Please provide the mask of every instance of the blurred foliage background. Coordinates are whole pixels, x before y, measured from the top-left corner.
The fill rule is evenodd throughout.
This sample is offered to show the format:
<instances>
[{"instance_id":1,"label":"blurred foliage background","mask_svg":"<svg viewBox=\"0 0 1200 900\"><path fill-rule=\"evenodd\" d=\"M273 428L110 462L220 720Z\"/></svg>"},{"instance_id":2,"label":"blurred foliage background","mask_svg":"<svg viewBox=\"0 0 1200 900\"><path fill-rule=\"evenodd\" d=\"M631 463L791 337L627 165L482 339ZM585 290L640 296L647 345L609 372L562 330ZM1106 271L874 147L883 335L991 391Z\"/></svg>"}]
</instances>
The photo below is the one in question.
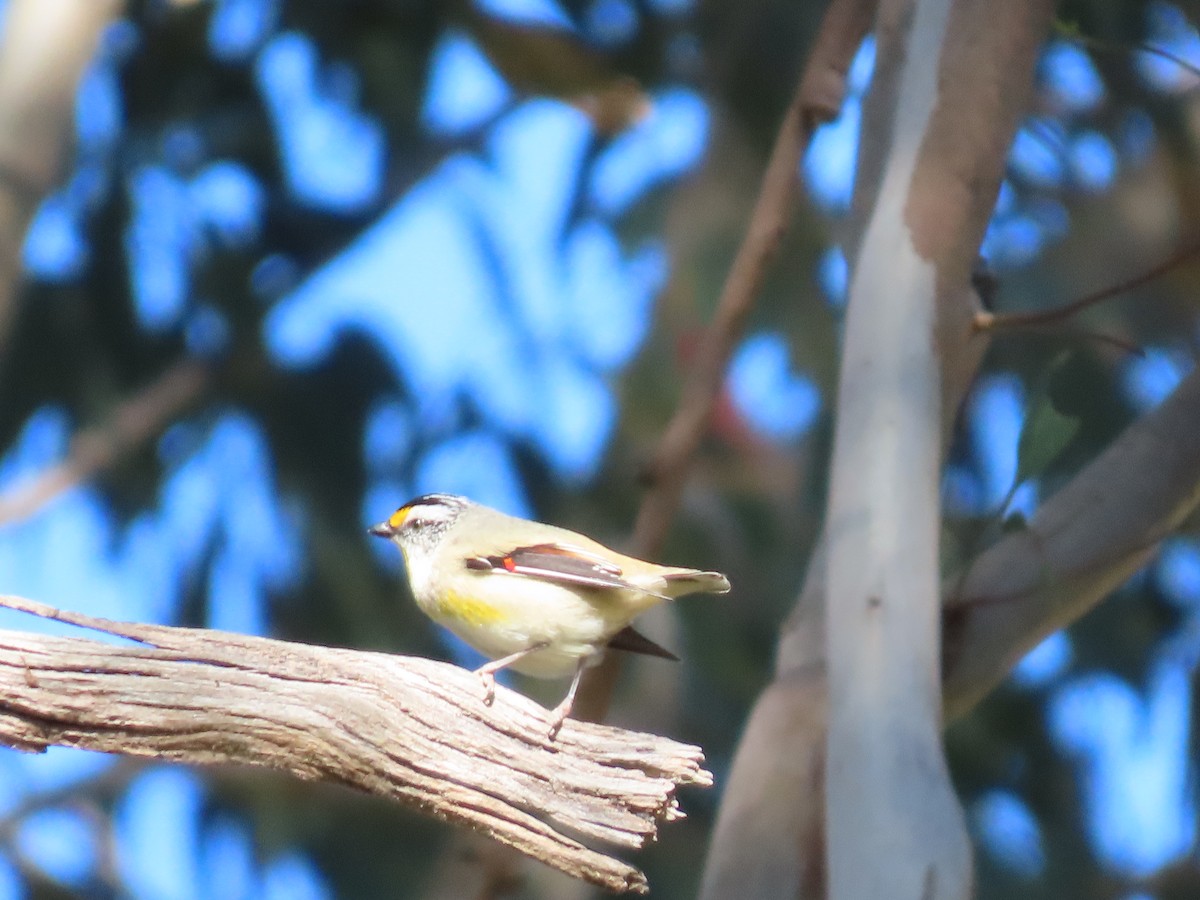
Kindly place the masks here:
<instances>
[{"instance_id":1,"label":"blurred foliage background","mask_svg":"<svg viewBox=\"0 0 1200 900\"><path fill-rule=\"evenodd\" d=\"M59 189L43 202L22 248L25 280L0 376L0 590L108 617L198 625L325 643L479 661L422 618L400 587L399 558L363 531L415 493L441 489L587 532L619 547L628 537L640 495L638 477L678 399L680 385L742 233L769 148L823 5L666 0L495 0L429 4L412 0L141 0L109 28L78 92L73 159ZM872 72L870 44L858 55L842 117L819 132L801 169L804 199L737 353L663 560L726 570L736 588L728 598L689 600L646 626L685 660L627 665L611 719L704 745L719 788L683 796L688 817L639 858L661 899L694 894L720 787L747 710L770 673L776 628L791 606L820 522L846 265L838 247L852 186L860 102ZM1194 528L1078 626L1037 648L1002 689L949 732L952 765L977 838L980 897L1174 898L1198 896L1193 688L1200 621L1200 557ZM0 753L0 897L422 897L454 863L448 828L382 802L255 772L181 770L61 750L37 757ZM1036 101L1016 143L983 254L996 277L995 310L1049 308L1144 271L1200 236L1198 9L1194 4L1067 1L1039 67ZM965 409L945 481L946 572L955 570L1067 478L1195 365L1198 268L1193 261L1060 327L1000 335ZM51 496L30 489L50 467L88 448L72 438L88 428L120 448L89 478ZM519 896L573 896L578 889L531 867ZM565 684L516 684L552 704ZM6 614L4 628L52 627ZM1139 356L1097 335L1143 348Z\"/></svg>"}]
</instances>

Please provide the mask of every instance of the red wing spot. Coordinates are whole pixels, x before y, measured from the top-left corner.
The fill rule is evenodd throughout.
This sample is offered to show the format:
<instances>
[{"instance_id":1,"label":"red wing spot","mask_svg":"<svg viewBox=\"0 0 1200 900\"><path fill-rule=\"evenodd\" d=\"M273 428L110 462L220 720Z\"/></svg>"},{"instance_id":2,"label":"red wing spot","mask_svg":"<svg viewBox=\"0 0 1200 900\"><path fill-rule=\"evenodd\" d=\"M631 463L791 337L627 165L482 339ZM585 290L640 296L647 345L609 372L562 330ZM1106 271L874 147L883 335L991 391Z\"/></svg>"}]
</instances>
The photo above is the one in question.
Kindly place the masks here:
<instances>
[{"instance_id":1,"label":"red wing spot","mask_svg":"<svg viewBox=\"0 0 1200 900\"><path fill-rule=\"evenodd\" d=\"M510 573L515 572L517 565L515 560L511 556L507 556L502 559L502 566Z\"/></svg>"}]
</instances>

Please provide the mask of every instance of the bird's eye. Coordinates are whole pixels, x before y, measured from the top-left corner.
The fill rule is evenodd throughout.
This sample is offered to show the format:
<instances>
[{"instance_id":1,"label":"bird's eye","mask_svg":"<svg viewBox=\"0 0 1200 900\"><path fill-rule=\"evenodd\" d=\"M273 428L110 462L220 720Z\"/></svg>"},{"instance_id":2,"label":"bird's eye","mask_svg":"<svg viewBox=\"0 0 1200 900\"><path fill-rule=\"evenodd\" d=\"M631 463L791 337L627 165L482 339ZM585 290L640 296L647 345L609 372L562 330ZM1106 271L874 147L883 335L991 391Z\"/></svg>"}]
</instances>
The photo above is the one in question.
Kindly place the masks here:
<instances>
[{"instance_id":1,"label":"bird's eye","mask_svg":"<svg viewBox=\"0 0 1200 900\"><path fill-rule=\"evenodd\" d=\"M443 525L451 518L450 511L441 506L429 505L412 509L408 511L403 521L403 530L419 530Z\"/></svg>"}]
</instances>

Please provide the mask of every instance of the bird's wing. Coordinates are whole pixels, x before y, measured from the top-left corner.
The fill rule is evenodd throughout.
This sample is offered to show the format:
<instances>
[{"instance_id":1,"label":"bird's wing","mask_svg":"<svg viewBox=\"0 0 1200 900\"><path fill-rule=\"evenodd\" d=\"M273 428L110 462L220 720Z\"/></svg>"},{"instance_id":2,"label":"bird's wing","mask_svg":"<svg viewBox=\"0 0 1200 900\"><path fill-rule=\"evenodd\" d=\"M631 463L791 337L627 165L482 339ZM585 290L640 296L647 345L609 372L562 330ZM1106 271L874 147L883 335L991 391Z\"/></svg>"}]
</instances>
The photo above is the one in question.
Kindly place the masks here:
<instances>
[{"instance_id":1,"label":"bird's wing","mask_svg":"<svg viewBox=\"0 0 1200 900\"><path fill-rule=\"evenodd\" d=\"M654 593L625 579L621 568L598 554L573 546L553 542L515 548L501 555L470 557L464 561L468 569L527 576L587 587L627 590Z\"/></svg>"}]
</instances>

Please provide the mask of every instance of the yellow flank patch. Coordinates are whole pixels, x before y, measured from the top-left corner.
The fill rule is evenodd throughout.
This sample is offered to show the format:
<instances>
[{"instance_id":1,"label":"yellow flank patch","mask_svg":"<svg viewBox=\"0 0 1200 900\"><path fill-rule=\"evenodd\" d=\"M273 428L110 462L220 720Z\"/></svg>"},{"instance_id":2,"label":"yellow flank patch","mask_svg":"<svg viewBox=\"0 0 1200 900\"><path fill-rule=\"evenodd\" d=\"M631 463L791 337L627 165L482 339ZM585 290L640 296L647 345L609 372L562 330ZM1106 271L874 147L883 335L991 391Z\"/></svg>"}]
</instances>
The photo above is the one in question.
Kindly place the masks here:
<instances>
[{"instance_id":1,"label":"yellow flank patch","mask_svg":"<svg viewBox=\"0 0 1200 900\"><path fill-rule=\"evenodd\" d=\"M387 521L388 527L396 531L402 526L411 509L409 506L404 506L394 512Z\"/></svg>"},{"instance_id":2,"label":"yellow flank patch","mask_svg":"<svg viewBox=\"0 0 1200 900\"><path fill-rule=\"evenodd\" d=\"M468 596L456 591L447 591L438 598L437 605L438 611L443 617L457 620L472 625L485 625L503 622L507 617L504 612L492 605L477 598Z\"/></svg>"}]
</instances>

